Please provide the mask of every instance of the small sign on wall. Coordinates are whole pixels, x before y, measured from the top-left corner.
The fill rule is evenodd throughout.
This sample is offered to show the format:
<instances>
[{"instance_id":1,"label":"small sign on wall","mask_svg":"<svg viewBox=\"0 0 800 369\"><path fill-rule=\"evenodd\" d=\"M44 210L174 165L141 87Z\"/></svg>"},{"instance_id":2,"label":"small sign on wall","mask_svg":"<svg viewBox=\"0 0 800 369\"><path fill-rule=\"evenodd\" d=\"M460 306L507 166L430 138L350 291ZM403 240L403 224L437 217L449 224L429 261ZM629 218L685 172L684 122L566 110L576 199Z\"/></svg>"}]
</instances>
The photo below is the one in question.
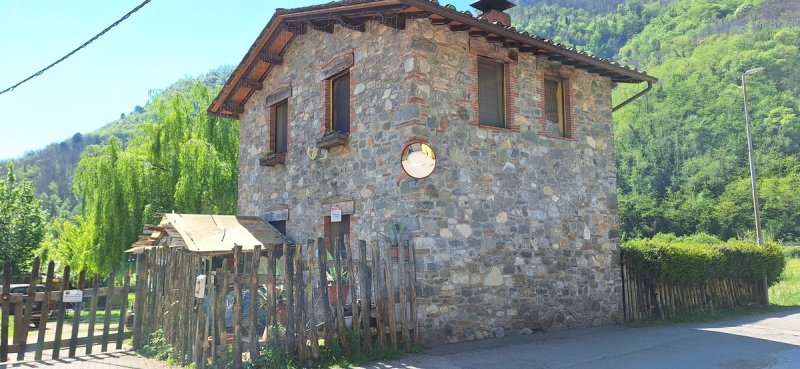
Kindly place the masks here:
<instances>
[{"instance_id":1,"label":"small sign on wall","mask_svg":"<svg viewBox=\"0 0 800 369\"><path fill-rule=\"evenodd\" d=\"M67 290L63 292L63 300L61 301L68 303L75 303L82 302L83 296L83 291L81 290Z\"/></svg>"},{"instance_id":2,"label":"small sign on wall","mask_svg":"<svg viewBox=\"0 0 800 369\"><path fill-rule=\"evenodd\" d=\"M337 206L332 206L330 212L331 222L341 222L342 220L342 208Z\"/></svg>"}]
</instances>

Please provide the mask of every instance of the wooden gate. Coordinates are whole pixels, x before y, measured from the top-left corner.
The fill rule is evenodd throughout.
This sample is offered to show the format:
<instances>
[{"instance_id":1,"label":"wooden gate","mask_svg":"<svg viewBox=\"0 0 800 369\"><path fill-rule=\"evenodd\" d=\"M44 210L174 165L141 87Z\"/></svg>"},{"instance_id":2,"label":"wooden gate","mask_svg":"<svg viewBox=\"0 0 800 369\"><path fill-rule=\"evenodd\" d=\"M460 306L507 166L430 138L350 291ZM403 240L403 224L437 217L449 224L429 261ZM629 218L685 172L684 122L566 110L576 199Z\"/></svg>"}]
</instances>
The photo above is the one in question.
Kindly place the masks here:
<instances>
[{"instance_id":1,"label":"wooden gate","mask_svg":"<svg viewBox=\"0 0 800 369\"><path fill-rule=\"evenodd\" d=\"M71 273L70 267L66 266L61 276L54 275L55 264L50 261L43 281L40 275L40 258L35 258L30 274L13 276L11 264L5 265L2 281L0 331L0 362L9 362L9 354L16 354L16 361L48 358L57 359L63 356L74 357L79 354L78 347L83 348L81 353L92 354L98 344L100 353L108 351L110 342L115 342L115 349L122 349L123 341L132 335L126 328L129 319L128 310L131 275L124 275L122 286L114 287L115 275L87 277L86 272L81 270L76 279ZM68 303L62 300L69 295L82 295L80 302ZM13 284L14 280L26 283Z\"/></svg>"},{"instance_id":2,"label":"wooden gate","mask_svg":"<svg viewBox=\"0 0 800 369\"><path fill-rule=\"evenodd\" d=\"M173 358L181 364L195 363L198 369L209 365L241 367L244 356L253 359L259 356L262 347L269 344L299 359L319 358L320 345L340 344L346 352L372 350L377 345L408 348L419 342L415 283L416 269L413 247L394 247L373 242L369 245L364 241L350 242L347 238L336 240L334 247L330 247L321 238L300 244L273 244L244 253L239 245L229 255L203 256L183 250L163 247L152 249L138 256L138 282L135 301L134 346L140 349L153 333L161 329L166 342L172 347ZM205 286L196 291L197 281L205 278ZM342 282L329 285L329 280Z\"/></svg>"}]
</instances>

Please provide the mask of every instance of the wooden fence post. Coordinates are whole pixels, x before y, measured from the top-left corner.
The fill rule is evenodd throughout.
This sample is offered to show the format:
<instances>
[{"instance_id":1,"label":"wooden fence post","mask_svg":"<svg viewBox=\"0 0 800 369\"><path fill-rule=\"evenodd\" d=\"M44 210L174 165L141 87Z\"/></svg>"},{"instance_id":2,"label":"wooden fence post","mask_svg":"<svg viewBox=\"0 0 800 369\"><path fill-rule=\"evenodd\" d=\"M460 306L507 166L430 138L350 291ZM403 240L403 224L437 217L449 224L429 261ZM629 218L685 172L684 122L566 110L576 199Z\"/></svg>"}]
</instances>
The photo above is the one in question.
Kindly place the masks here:
<instances>
[{"instance_id":1,"label":"wooden fence post","mask_svg":"<svg viewBox=\"0 0 800 369\"><path fill-rule=\"evenodd\" d=\"M384 276L387 288L387 310L389 329L390 341L393 349L398 349L397 336L396 317L394 299L394 286L392 272L393 269L391 253L389 251L387 261L384 266ZM398 253L398 259L399 257L399 251Z\"/></svg>"},{"instance_id":2,"label":"wooden fence post","mask_svg":"<svg viewBox=\"0 0 800 369\"><path fill-rule=\"evenodd\" d=\"M284 343L287 354L293 354L292 350L294 349L294 333L295 322L294 305L295 303L293 291L294 287L293 268L291 249L288 243L284 242L283 247L284 268L283 272L284 284L284 289L287 301L287 322L285 338L286 338Z\"/></svg>"},{"instance_id":3,"label":"wooden fence post","mask_svg":"<svg viewBox=\"0 0 800 369\"><path fill-rule=\"evenodd\" d=\"M82 301L77 303L73 303L73 315L72 330L69 345L68 357L72 358L76 356L76 352L80 321L82 306ZM85 282L86 272L84 269L79 274L78 290L83 291Z\"/></svg>"},{"instance_id":4,"label":"wooden fence post","mask_svg":"<svg viewBox=\"0 0 800 369\"><path fill-rule=\"evenodd\" d=\"M50 315L51 299L51 286L54 275L55 262L50 261L48 265L47 274L45 282L45 295L42 307L42 318L40 320L37 343L34 359L37 360L41 360L44 348L43 341L44 343L45 338L47 319ZM2 330L7 332L7 327Z\"/></svg>"},{"instance_id":5,"label":"wooden fence post","mask_svg":"<svg viewBox=\"0 0 800 369\"><path fill-rule=\"evenodd\" d=\"M327 292L327 273L328 269L327 262L327 255L325 248L324 239L320 237L317 240L317 253L319 269L319 284L321 300L325 316L324 329L324 341L326 346L331 344L333 340L334 332L332 308L329 303Z\"/></svg>"},{"instance_id":6,"label":"wooden fence post","mask_svg":"<svg viewBox=\"0 0 800 369\"><path fill-rule=\"evenodd\" d=\"M361 350L361 332L359 328L360 322L360 313L358 305L358 287L356 283L356 276L359 274L354 265L353 259L355 255L355 248L352 242L349 238L348 234L343 234L343 240L347 254L347 266L350 289L351 310L352 314L351 323L351 329L355 337L355 351L360 354Z\"/></svg>"},{"instance_id":7,"label":"wooden fence post","mask_svg":"<svg viewBox=\"0 0 800 369\"><path fill-rule=\"evenodd\" d=\"M88 334L88 339L85 351L86 355L91 355L94 343L94 333L96 322L96 313L98 304L99 296L99 284L100 276L97 274L94 275L92 286L92 294L90 302Z\"/></svg>"},{"instance_id":8,"label":"wooden fence post","mask_svg":"<svg viewBox=\"0 0 800 369\"><path fill-rule=\"evenodd\" d=\"M33 307L36 299L37 291L36 289L40 265L40 258L36 257L34 260L29 281L28 293L25 302L25 322L23 323L22 330L20 334L20 339L17 344L18 346L17 360L24 360L25 354L27 350L27 345L28 327L33 311ZM40 324L43 317L40 314ZM43 307L46 303L46 299L42 304Z\"/></svg>"},{"instance_id":9,"label":"wooden fence post","mask_svg":"<svg viewBox=\"0 0 800 369\"><path fill-rule=\"evenodd\" d=\"M143 337L142 332L142 320L143 308L146 280L145 274L146 274L143 263L144 254L136 254L136 284L133 311L134 318L133 327L133 344L135 350L140 350L143 348L142 341Z\"/></svg>"},{"instance_id":10,"label":"wooden fence post","mask_svg":"<svg viewBox=\"0 0 800 369\"><path fill-rule=\"evenodd\" d=\"M250 298L249 311L249 325L248 334L250 346L249 348L251 361L256 359L259 355L258 346L260 336L256 331L258 324L258 314L260 302L259 297L258 276L258 272L261 249L261 245L255 245L252 255L251 262L251 273L249 281Z\"/></svg>"},{"instance_id":11,"label":"wooden fence post","mask_svg":"<svg viewBox=\"0 0 800 369\"><path fill-rule=\"evenodd\" d=\"M63 330L63 322L65 314L65 307L63 300L64 291L69 288L70 274L70 267L68 264L64 269L64 273L62 281L62 286L58 298L58 312L54 342L52 353L52 358L55 360L59 359L60 355L61 342L61 338Z\"/></svg>"},{"instance_id":12,"label":"wooden fence post","mask_svg":"<svg viewBox=\"0 0 800 369\"><path fill-rule=\"evenodd\" d=\"M315 264L314 256L318 249L317 248L313 239L307 239L307 264L308 268L307 277L305 278L307 285L307 310L307 314L310 327L311 354L314 359L319 359L319 346L316 316L314 306L314 292L315 288L314 281L314 268ZM326 296L322 295L320 297L324 300ZM320 284L323 284L324 280L320 280Z\"/></svg>"},{"instance_id":13,"label":"wooden fence post","mask_svg":"<svg viewBox=\"0 0 800 369\"><path fill-rule=\"evenodd\" d=\"M360 314L364 340L366 348L371 351L373 347L370 324L371 306L370 300L367 297L368 280L367 277L367 263L366 242L360 239L358 243L360 262L359 268L358 285L359 295L361 302L361 314Z\"/></svg>"},{"instance_id":14,"label":"wooden fence post","mask_svg":"<svg viewBox=\"0 0 800 369\"><path fill-rule=\"evenodd\" d=\"M111 318L111 307L114 294L114 287L115 273L111 272L108 277L106 290L106 294L104 314L104 322L102 334L101 347L101 352L107 352L108 346L110 328Z\"/></svg>"},{"instance_id":15,"label":"wooden fence post","mask_svg":"<svg viewBox=\"0 0 800 369\"><path fill-rule=\"evenodd\" d=\"M272 327L279 325L277 309L276 282L276 267L275 252L277 245L274 244L267 246L267 326L264 335L264 339L267 343L276 342L278 338L276 332L278 331Z\"/></svg>"},{"instance_id":16,"label":"wooden fence post","mask_svg":"<svg viewBox=\"0 0 800 369\"><path fill-rule=\"evenodd\" d=\"M305 308L304 303L304 289L302 257L302 244L297 242L294 246L293 264L294 270L294 279L295 313L295 342L297 355L302 362L306 359L305 332L305 325L306 321L304 312Z\"/></svg>"},{"instance_id":17,"label":"wooden fence post","mask_svg":"<svg viewBox=\"0 0 800 369\"><path fill-rule=\"evenodd\" d=\"M242 302L241 279L241 275L240 264L242 260L242 246L237 244L234 248L234 298L233 313L234 321L233 323L234 333L233 368L237 369L241 368L242 362L241 330L242 316Z\"/></svg>"},{"instance_id":18,"label":"wooden fence post","mask_svg":"<svg viewBox=\"0 0 800 369\"><path fill-rule=\"evenodd\" d=\"M343 294L341 283L342 266L341 263L341 242L339 238L335 238L333 244L335 272L333 276L334 280L337 298L337 323L339 340L345 353L350 353L350 346L346 334L346 325L344 313L344 307L345 301Z\"/></svg>"},{"instance_id":19,"label":"wooden fence post","mask_svg":"<svg viewBox=\"0 0 800 369\"><path fill-rule=\"evenodd\" d=\"M413 341L416 345L420 343L419 330L419 324L417 314L418 309L417 306L416 277L416 252L415 247L412 243L409 248L410 254L410 301L411 312L410 312L412 321L411 330L412 328L414 333L413 337Z\"/></svg>"},{"instance_id":20,"label":"wooden fence post","mask_svg":"<svg viewBox=\"0 0 800 369\"><path fill-rule=\"evenodd\" d=\"M385 303L383 293L383 270L382 263L377 243L376 241L372 241L370 245L371 246L372 260L372 272L373 296L375 301L376 309L375 315L377 328L378 340L381 345L385 345L386 340L385 333L385 326L384 317Z\"/></svg>"},{"instance_id":21,"label":"wooden fence post","mask_svg":"<svg viewBox=\"0 0 800 369\"><path fill-rule=\"evenodd\" d=\"M3 332L0 332L0 362L4 362L8 361L8 333L9 327L10 289L12 278L12 267L10 263L6 263L4 267L2 298L2 324L0 324L0 328Z\"/></svg>"}]
</instances>

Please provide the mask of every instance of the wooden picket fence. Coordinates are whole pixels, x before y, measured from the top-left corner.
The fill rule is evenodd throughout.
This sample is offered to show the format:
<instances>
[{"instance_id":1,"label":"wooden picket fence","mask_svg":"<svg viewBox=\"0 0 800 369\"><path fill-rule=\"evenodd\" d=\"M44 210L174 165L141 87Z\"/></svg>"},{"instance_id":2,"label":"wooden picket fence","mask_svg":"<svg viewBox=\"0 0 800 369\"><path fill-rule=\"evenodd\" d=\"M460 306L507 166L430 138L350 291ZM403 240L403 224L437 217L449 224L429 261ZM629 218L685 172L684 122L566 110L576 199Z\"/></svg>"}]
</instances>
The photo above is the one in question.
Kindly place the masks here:
<instances>
[{"instance_id":1,"label":"wooden picket fence","mask_svg":"<svg viewBox=\"0 0 800 369\"><path fill-rule=\"evenodd\" d=\"M245 252L238 245L230 255L204 256L181 249L158 247L138 255L137 273L139 280L135 298L134 347L140 348L160 329L167 344L172 347L172 356L180 364L194 363L196 368L202 369L208 366L241 368L243 360L257 358L264 346L283 351L301 360L320 357L320 345L340 344L345 352L368 351L379 345L408 348L419 342L415 283L416 269L413 247L393 247L363 241L351 242L345 237L329 248L321 238L300 244L275 244ZM329 296L326 273L346 270L347 287L336 283L334 304ZM202 299L195 295L197 276L207 276ZM226 325L226 314L232 315L232 328ZM249 304L244 301L246 290L249 295ZM262 313L266 321L258 322Z\"/></svg>"},{"instance_id":2,"label":"wooden picket fence","mask_svg":"<svg viewBox=\"0 0 800 369\"><path fill-rule=\"evenodd\" d=\"M5 265L2 281L0 332L0 363L9 362L9 354L16 354L16 362L32 358L25 355L33 352L32 359L41 360L50 352L49 358L58 359L65 354L62 350L66 350L66 356L73 357L79 354L78 348L82 346L84 354L93 354L95 345L100 344L100 352L108 352L110 342L114 342L117 350L122 349L123 341L131 336L131 332L126 331L126 321L128 317L128 294L130 290L130 275L125 275L123 285L117 287L113 285L115 273L105 276L96 275L88 279L85 271L79 272L77 284L72 278L70 267L65 266L60 284L54 272L55 266L54 262L49 263L44 283L40 283L40 258L35 258L30 274L23 276L12 276L12 268L10 264ZM62 302L66 291L82 290L83 296L82 302L69 304ZM26 281L27 287L24 293L11 293L12 280L19 281L20 277ZM120 315L116 322L116 327L112 327L112 302L115 298L119 300ZM105 297L104 313L102 322L97 321L100 297ZM71 321L66 319L68 307L74 313ZM108 288L99 286L104 278L109 284ZM88 314L88 322L82 322L81 317L84 313ZM65 322L70 325L69 332L64 332ZM83 305L88 298L88 313ZM14 324L13 332L9 332L12 319ZM36 292L43 286L45 292ZM39 326L30 329L31 324ZM36 309L38 303L42 308Z\"/></svg>"},{"instance_id":3,"label":"wooden picket fence","mask_svg":"<svg viewBox=\"0 0 800 369\"><path fill-rule=\"evenodd\" d=\"M735 278L721 279L707 282L699 285L683 286L678 286L665 283L652 287L628 268L622 264L625 321L634 321L654 318L671 319L680 316L687 316L700 313L712 313L761 304L765 301L765 296L768 292L764 287L764 280L748 280Z\"/></svg>"}]
</instances>

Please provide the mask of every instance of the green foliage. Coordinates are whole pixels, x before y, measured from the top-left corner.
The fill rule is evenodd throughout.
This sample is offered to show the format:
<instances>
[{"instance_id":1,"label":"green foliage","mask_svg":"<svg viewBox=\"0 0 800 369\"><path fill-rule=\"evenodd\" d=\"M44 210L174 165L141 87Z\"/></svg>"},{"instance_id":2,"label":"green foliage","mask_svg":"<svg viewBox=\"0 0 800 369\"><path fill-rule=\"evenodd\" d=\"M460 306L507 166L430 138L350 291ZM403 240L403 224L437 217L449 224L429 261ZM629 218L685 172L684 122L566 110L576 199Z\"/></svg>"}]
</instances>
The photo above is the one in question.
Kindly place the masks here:
<instances>
[{"instance_id":1,"label":"green foliage","mask_svg":"<svg viewBox=\"0 0 800 369\"><path fill-rule=\"evenodd\" d=\"M301 362L286 354L282 347L273 345L269 345L261 348L260 356L253 360L245 362L243 366L246 369L277 368L327 368L334 367L347 368L378 360L391 359L396 359L402 357L402 351L378 344L375 345L371 351L367 352L363 350L359 353L345 354L340 342L336 340L330 345L320 346L320 358L316 360L310 360L305 362ZM347 337L351 347L356 347L358 341L352 331L348 331Z\"/></svg>"},{"instance_id":2,"label":"green foliage","mask_svg":"<svg viewBox=\"0 0 800 369\"><path fill-rule=\"evenodd\" d=\"M142 355L164 361L171 361L173 357L174 348L169 345L164 337L163 331L160 329L152 333L140 352Z\"/></svg>"},{"instance_id":3,"label":"green foliage","mask_svg":"<svg viewBox=\"0 0 800 369\"><path fill-rule=\"evenodd\" d=\"M792 247L787 250L786 253L789 258L798 259L800 259L800 247Z\"/></svg>"},{"instance_id":4,"label":"green foliage","mask_svg":"<svg viewBox=\"0 0 800 369\"><path fill-rule=\"evenodd\" d=\"M45 214L39 201L34 197L32 183L28 181L17 181L12 163L8 164L6 179L0 182L0 265L11 264L14 274L27 269L36 247L38 247L44 236L45 228Z\"/></svg>"},{"instance_id":5,"label":"green foliage","mask_svg":"<svg viewBox=\"0 0 800 369\"><path fill-rule=\"evenodd\" d=\"M167 212L233 214L236 210L238 166L238 122L209 116L204 112L218 89L196 82L191 88L162 94L145 109L154 112L156 119L142 124L138 133L131 137L127 149L118 138L112 137L106 145L90 145L84 152L75 174L74 191L80 199L82 215L54 228L54 242L61 248L75 252L53 252L51 247L48 254L60 261L80 264L87 270L104 274L119 269L125 259L124 252L141 234L143 224L155 221L154 214Z\"/></svg>"},{"instance_id":6,"label":"green foliage","mask_svg":"<svg viewBox=\"0 0 800 369\"><path fill-rule=\"evenodd\" d=\"M723 242L709 235L700 235L688 237L677 237L673 235L658 235L651 239L639 239L626 242L622 245L622 262L634 273L642 277L649 285L654 286L663 282L675 285L697 285L714 279L727 278L759 279L766 275L770 284L777 282L785 266L785 258L781 247L771 242L761 246L750 242L738 241Z\"/></svg>"},{"instance_id":7,"label":"green foliage","mask_svg":"<svg viewBox=\"0 0 800 369\"><path fill-rule=\"evenodd\" d=\"M796 259L788 259L786 267L779 283L772 286L769 290L769 299L771 304L782 306L800 306L800 260Z\"/></svg>"}]
</instances>

